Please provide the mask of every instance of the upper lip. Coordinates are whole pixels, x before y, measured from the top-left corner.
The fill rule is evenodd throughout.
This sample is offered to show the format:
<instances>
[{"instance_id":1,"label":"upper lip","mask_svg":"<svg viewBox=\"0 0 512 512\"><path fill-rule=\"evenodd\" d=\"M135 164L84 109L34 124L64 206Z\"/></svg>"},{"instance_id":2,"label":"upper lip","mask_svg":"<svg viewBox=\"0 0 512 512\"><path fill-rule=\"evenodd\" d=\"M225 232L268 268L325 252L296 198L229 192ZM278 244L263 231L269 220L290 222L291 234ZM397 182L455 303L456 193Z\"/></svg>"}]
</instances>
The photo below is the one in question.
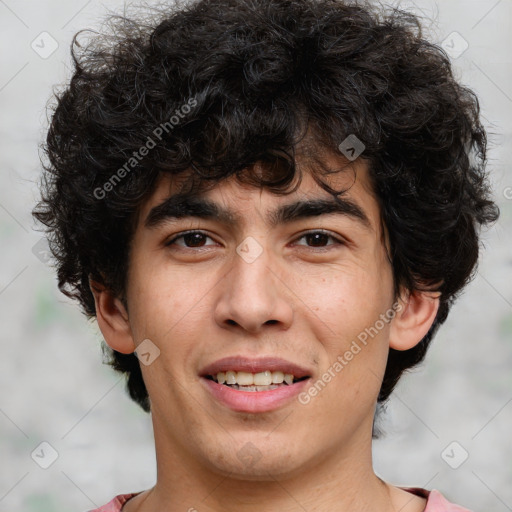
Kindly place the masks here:
<instances>
[{"instance_id":1,"label":"upper lip","mask_svg":"<svg viewBox=\"0 0 512 512\"><path fill-rule=\"evenodd\" d=\"M200 372L200 376L215 375L220 372L225 372L230 370L238 372L258 373L266 371L280 371L286 374L293 374L296 379L312 375L309 370L294 363L281 358L273 357L251 358L240 356L233 356L220 359L204 367Z\"/></svg>"}]
</instances>

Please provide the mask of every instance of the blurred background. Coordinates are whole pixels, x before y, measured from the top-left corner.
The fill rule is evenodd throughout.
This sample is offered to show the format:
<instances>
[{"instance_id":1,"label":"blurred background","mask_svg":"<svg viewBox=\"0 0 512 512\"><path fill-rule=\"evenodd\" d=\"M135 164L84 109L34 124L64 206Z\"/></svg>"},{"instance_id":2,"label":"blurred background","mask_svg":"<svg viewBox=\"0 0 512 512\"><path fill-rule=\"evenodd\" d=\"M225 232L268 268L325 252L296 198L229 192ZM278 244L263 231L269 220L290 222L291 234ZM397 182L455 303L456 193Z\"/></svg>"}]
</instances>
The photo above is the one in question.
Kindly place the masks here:
<instances>
[{"instance_id":1,"label":"blurred background","mask_svg":"<svg viewBox=\"0 0 512 512\"><path fill-rule=\"evenodd\" d=\"M45 245L29 213L38 198L37 183L40 171L38 147L48 125L46 109L54 85L63 83L70 75L69 44L77 29L98 27L107 10L122 11L123 1L71 0L0 0L0 249L0 511L50 512L85 511L106 503L116 494L143 490L155 484L156 472L150 417L128 399L122 379L102 363L101 337L95 323L87 322L76 307L57 290L55 275L46 262ZM501 209L500 222L483 234L482 256L478 274L453 309L430 349L426 363L403 379L389 403L382 422L386 435L374 444L375 469L381 477L397 485L437 488L451 500L475 511L492 510L496 512L512 510L512 170L510 165L512 153L512 2L508 0L452 0L448 2L417 0L392 3L425 17L428 37L444 47L451 57L458 79L478 93L490 141L489 161L495 198Z\"/></svg>"}]
</instances>

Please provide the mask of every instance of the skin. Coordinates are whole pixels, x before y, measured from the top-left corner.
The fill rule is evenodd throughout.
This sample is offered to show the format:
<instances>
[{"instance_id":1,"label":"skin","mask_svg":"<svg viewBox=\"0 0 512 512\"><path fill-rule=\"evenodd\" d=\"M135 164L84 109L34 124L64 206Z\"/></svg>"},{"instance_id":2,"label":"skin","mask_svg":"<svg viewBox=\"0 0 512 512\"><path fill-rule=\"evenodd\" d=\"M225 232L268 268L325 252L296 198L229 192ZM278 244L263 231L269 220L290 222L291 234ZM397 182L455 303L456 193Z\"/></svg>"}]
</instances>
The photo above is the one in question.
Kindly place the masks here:
<instances>
[{"instance_id":1,"label":"skin","mask_svg":"<svg viewBox=\"0 0 512 512\"><path fill-rule=\"evenodd\" d=\"M373 473L371 453L372 423L389 347L403 351L416 345L427 332L437 313L438 299L434 294L404 291L395 299L392 271L387 255L378 204L371 187L366 164L360 160L352 163L355 175L338 154L325 154L323 164L341 172L322 178L337 189L350 187L346 195L364 211L370 223L337 213L308 218L270 228L265 219L268 211L299 198L332 198L316 184L306 167L300 189L289 195L277 195L227 178L203 196L241 215L241 222L231 228L215 220L187 218L148 228L143 223L149 211L175 192L173 181L164 178L141 210L132 245L126 295L127 308L106 289L93 282L98 323L110 348L130 354L143 339L149 339L160 349L160 356L142 370L151 401L157 460L157 485L127 502L122 511L187 510L205 512L301 511L322 512L342 510L419 512L425 509L425 500L384 482ZM200 382L199 372L205 365L224 357L241 354L251 357L278 356L313 370L311 382L316 382L350 346L360 333L377 321L398 299L401 310L306 406L294 399L281 408L265 413L237 413L214 399ZM249 235L264 249L253 263L246 263L235 249ZM170 247L164 244L179 233L193 228L207 234L198 244L187 247L183 238ZM250 442L257 456L251 464L236 454ZM324 230L334 237L316 241L302 235L309 230Z\"/></svg>"}]
</instances>

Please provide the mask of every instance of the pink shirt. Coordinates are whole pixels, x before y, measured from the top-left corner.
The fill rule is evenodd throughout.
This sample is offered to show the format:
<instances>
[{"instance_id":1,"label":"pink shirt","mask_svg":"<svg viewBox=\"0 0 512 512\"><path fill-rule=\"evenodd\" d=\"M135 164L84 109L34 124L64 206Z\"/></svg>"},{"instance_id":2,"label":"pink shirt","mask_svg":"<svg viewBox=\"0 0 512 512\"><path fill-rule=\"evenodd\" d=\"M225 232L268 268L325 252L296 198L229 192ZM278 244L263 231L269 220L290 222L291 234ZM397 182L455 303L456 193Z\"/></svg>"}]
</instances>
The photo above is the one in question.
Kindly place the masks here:
<instances>
[{"instance_id":1,"label":"pink shirt","mask_svg":"<svg viewBox=\"0 0 512 512\"><path fill-rule=\"evenodd\" d=\"M428 499L424 512L472 512L467 509L454 504L447 501L440 492L436 490L428 491L418 488L408 488L404 490ZM131 494L124 494L116 496L114 499L104 506L88 512L120 512L124 504L139 493L133 493Z\"/></svg>"}]
</instances>

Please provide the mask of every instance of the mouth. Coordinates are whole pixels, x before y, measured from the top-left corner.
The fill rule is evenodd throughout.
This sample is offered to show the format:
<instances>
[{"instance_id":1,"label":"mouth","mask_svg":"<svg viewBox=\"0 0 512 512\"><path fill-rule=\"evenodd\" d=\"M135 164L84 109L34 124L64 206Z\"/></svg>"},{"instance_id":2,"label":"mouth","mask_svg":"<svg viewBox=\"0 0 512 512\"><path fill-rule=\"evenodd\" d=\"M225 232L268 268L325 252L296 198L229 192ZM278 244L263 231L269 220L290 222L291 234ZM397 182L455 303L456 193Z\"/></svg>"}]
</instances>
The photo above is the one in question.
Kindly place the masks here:
<instances>
[{"instance_id":1,"label":"mouth","mask_svg":"<svg viewBox=\"0 0 512 512\"><path fill-rule=\"evenodd\" d=\"M209 396L214 398L216 402L236 412L260 413L275 410L291 402L291 400L303 390L307 382L313 375L312 371L280 358L270 358L250 359L241 356L225 358L209 365L200 372L201 381Z\"/></svg>"},{"instance_id":2,"label":"mouth","mask_svg":"<svg viewBox=\"0 0 512 512\"><path fill-rule=\"evenodd\" d=\"M266 371L255 373L229 370L225 372L219 372L214 375L205 375L205 378L236 390L250 392L256 392L269 391L280 387L293 385L295 383L300 382L309 378L309 376L297 377L290 373L285 373L281 371Z\"/></svg>"}]
</instances>

